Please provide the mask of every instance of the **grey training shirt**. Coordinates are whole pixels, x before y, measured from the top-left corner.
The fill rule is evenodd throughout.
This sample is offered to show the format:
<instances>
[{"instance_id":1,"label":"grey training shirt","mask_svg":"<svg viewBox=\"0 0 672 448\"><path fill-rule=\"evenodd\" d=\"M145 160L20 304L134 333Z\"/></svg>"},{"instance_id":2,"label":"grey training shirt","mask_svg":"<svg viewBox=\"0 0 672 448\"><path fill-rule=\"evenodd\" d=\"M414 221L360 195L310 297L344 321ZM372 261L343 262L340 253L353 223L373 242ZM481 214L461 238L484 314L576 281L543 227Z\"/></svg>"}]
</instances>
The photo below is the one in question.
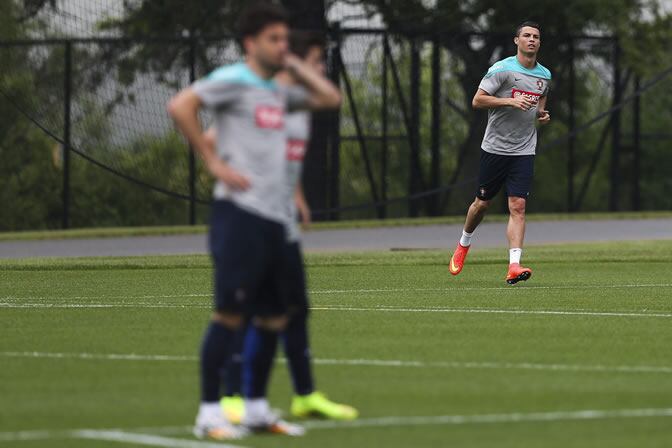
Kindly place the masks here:
<instances>
[{"instance_id":1,"label":"grey training shirt","mask_svg":"<svg viewBox=\"0 0 672 448\"><path fill-rule=\"evenodd\" d=\"M300 238L300 230L298 222L298 212L294 198L295 191L301 180L304 159L310 134L310 114L306 112L289 113L286 119L287 147L287 177L285 187L285 197L289 219L288 232L288 240L291 242L297 242Z\"/></svg>"},{"instance_id":2,"label":"grey training shirt","mask_svg":"<svg viewBox=\"0 0 672 448\"><path fill-rule=\"evenodd\" d=\"M526 112L512 107L502 107L490 109L488 113L488 123L482 145L483 150L490 153L502 155L534 155L536 151L537 141L536 119L537 115L537 105L541 97L546 96L548 92L551 75L550 71L537 62L535 69L529 69L521 65L516 56L512 56L496 63L490 68L478 87L491 95L500 98L514 98L522 95L532 100L535 106Z\"/></svg>"},{"instance_id":3,"label":"grey training shirt","mask_svg":"<svg viewBox=\"0 0 672 448\"><path fill-rule=\"evenodd\" d=\"M230 200L240 207L259 216L287 225L286 203L283 193L287 175L286 166L286 138L285 129L286 111L304 108L307 102L306 90L300 89L279 89L275 81L261 79L243 62L217 69L205 78L194 83L192 87L205 106L213 110L215 114L215 127L217 131L217 154L235 170L249 179L251 187L246 191L233 191L221 181L216 182L213 198Z\"/></svg>"}]
</instances>

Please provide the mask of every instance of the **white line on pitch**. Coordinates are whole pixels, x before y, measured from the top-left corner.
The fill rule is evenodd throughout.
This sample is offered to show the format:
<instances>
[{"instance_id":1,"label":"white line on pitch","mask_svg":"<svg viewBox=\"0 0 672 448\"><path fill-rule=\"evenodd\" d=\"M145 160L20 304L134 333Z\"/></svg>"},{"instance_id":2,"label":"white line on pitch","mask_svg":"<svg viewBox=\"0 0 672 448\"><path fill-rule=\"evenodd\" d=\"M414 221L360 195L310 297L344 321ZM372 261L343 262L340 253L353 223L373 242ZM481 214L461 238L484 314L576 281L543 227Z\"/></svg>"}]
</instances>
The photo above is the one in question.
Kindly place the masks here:
<instances>
[{"instance_id":1,"label":"white line on pitch","mask_svg":"<svg viewBox=\"0 0 672 448\"><path fill-rule=\"evenodd\" d=\"M194 361L199 359L195 356L154 355L122 354L107 354L85 353L70 353L48 352L0 352L0 357L40 358L63 359L101 360L124 361L175 361L179 362Z\"/></svg>"},{"instance_id":2,"label":"white line on pitch","mask_svg":"<svg viewBox=\"0 0 672 448\"><path fill-rule=\"evenodd\" d=\"M317 365L336 365L378 367L431 368L464 369L477 369L534 370L580 372L635 373L672 374L672 367L668 366L591 365L573 364L561 364L557 363L549 364L540 363L490 362L425 361L403 360L357 359L335 359L315 358L312 362ZM154 355L120 354L70 353L46 352L0 352L0 357L70 359L121 361L145 361L194 362L199 359L195 356ZM285 362L284 358L279 361Z\"/></svg>"},{"instance_id":3,"label":"white line on pitch","mask_svg":"<svg viewBox=\"0 0 672 448\"><path fill-rule=\"evenodd\" d=\"M463 313L470 314L474 313L481 314L501 314L524 315L549 315L572 316L616 317L637 317L660 318L672 318L672 314L664 313L632 312L616 312L582 311L544 310L495 309L479 308L454 308L434 307L412 308L376 307L329 306L315 306L310 310L323 311L371 312L389 312L412 313Z\"/></svg>"},{"instance_id":4,"label":"white line on pitch","mask_svg":"<svg viewBox=\"0 0 672 448\"><path fill-rule=\"evenodd\" d=\"M103 431L143 433L147 433L171 435L190 434L192 426L174 426L172 427L155 427L133 428L118 428L96 429L45 430L28 430L12 432L0 432L0 442L26 441L35 440L43 440L64 439L76 437L77 433L92 431Z\"/></svg>"},{"instance_id":5,"label":"white line on pitch","mask_svg":"<svg viewBox=\"0 0 672 448\"><path fill-rule=\"evenodd\" d=\"M401 426L440 425L476 425L481 424L553 422L639 418L651 418L672 417L672 408L645 408L637 409L593 410L537 412L524 413L520 412L491 414L424 416L396 416L361 419L348 422L330 421L314 421L306 422L302 425L311 430ZM151 445L156 446L179 448L200 448L207 447L207 442L197 442L184 439L170 439L163 437L127 432L135 429L115 429L103 430L83 429L81 430L0 432L0 441L41 440L60 438L92 436L89 439L117 441L129 443L143 444L141 440L148 441L172 441L167 443L190 443L193 445ZM145 428L142 432L149 432L178 435L187 433L189 428L181 427ZM215 444L219 448L225 448L227 445ZM229 445L230 448L241 446Z\"/></svg>"},{"instance_id":6,"label":"white line on pitch","mask_svg":"<svg viewBox=\"0 0 672 448\"><path fill-rule=\"evenodd\" d=\"M427 416L421 417L414 416L402 417L386 417L367 419L361 419L348 422L325 421L307 422L304 426L308 429L329 429L400 426L435 425L458 425L504 423L548 422L583 420L617 419L655 417L672 417L672 408L655 409L593 410L589 410L558 412L512 413L502 414L462 415Z\"/></svg>"},{"instance_id":7,"label":"white line on pitch","mask_svg":"<svg viewBox=\"0 0 672 448\"><path fill-rule=\"evenodd\" d=\"M514 291L537 290L570 290L593 289L620 289L643 288L671 288L672 284L667 283L659 284L643 284L577 285L522 286L514 287L509 286L501 287L469 287L447 288L391 288L369 289L337 289L311 290L309 294L324 295L374 293L407 292L451 292L480 291ZM86 296L64 297L42 296L29 296L25 297L13 296L0 297L0 301L27 300L82 300L105 299L126 299L130 300L141 299L184 298L204 298L211 297L213 293L187 293L185 294L149 295L135 296Z\"/></svg>"},{"instance_id":8,"label":"white line on pitch","mask_svg":"<svg viewBox=\"0 0 672 448\"><path fill-rule=\"evenodd\" d=\"M642 288L663 288L672 287L672 284L627 284L615 285L567 285L545 286L525 286L521 285L517 287L506 286L504 287L470 287L448 288L392 288L370 289L355 289L351 290L345 289L323 290L313 290L309 292L312 294L334 294L357 293L376 293L399 292L453 292L476 291L512 291L535 290L556 290L579 289L619 289Z\"/></svg>"},{"instance_id":9,"label":"white line on pitch","mask_svg":"<svg viewBox=\"0 0 672 448\"><path fill-rule=\"evenodd\" d=\"M431 307L400 308L380 306L376 307L365 307L330 305L321 305L310 308L315 311L367 312L429 313L437 313L496 314L576 316L611 317L634 317L657 318L672 318L672 313L657 313L645 312L576 310L571 311L559 310L535 310L513 309L465 308ZM147 303L81 303L77 304L67 303L14 303L0 302L0 308L23 309L37 308L56 309L104 309L127 308L168 309L205 308L212 308L208 305L157 304Z\"/></svg>"},{"instance_id":10,"label":"white line on pitch","mask_svg":"<svg viewBox=\"0 0 672 448\"><path fill-rule=\"evenodd\" d=\"M0 442L23 441L52 439L57 438L65 438L69 437L69 431L60 431L38 430L25 430L27 431L5 432L0 432Z\"/></svg>"},{"instance_id":11,"label":"white line on pitch","mask_svg":"<svg viewBox=\"0 0 672 448\"><path fill-rule=\"evenodd\" d=\"M197 293L186 293L184 294L150 295L134 296L135 295L113 296L75 296L71 297L63 296L12 296L1 297L0 300L80 300L103 299L128 299L132 300L141 299L181 298L195 298L212 297L212 293L205 293L201 294Z\"/></svg>"},{"instance_id":12,"label":"white line on pitch","mask_svg":"<svg viewBox=\"0 0 672 448\"><path fill-rule=\"evenodd\" d=\"M188 308L212 308L211 304L189 304L167 303L136 303L132 302L126 303L37 303L5 302L0 302L0 308L37 308L74 309L100 309L123 308L163 308L161 309L177 308L181 309Z\"/></svg>"},{"instance_id":13,"label":"white line on pitch","mask_svg":"<svg viewBox=\"0 0 672 448\"><path fill-rule=\"evenodd\" d=\"M244 448L239 445L232 445L220 443L201 442L191 440L170 438L154 435L133 433L115 430L111 431L103 430L80 430L72 433L72 437L86 439L107 441L150 446L170 448Z\"/></svg>"}]
</instances>

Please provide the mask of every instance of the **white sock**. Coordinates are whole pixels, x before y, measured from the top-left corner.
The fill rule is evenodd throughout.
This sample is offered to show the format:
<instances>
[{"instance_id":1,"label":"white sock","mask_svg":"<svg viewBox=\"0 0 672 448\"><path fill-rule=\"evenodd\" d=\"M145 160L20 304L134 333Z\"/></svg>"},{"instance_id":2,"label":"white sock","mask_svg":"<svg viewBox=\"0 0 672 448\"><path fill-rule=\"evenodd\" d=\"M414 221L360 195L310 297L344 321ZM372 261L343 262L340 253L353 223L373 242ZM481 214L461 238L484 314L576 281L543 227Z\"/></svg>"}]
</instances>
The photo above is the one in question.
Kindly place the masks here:
<instances>
[{"instance_id":1,"label":"white sock","mask_svg":"<svg viewBox=\"0 0 672 448\"><path fill-rule=\"evenodd\" d=\"M222 414L219 402L201 402L199 409L199 415L209 418L215 418L222 415Z\"/></svg>"},{"instance_id":2,"label":"white sock","mask_svg":"<svg viewBox=\"0 0 672 448\"><path fill-rule=\"evenodd\" d=\"M522 256L522 248L513 248L511 249L510 250L510 264L517 263L519 264Z\"/></svg>"},{"instance_id":3,"label":"white sock","mask_svg":"<svg viewBox=\"0 0 672 448\"><path fill-rule=\"evenodd\" d=\"M474 233L475 232L469 233L463 230L461 239L460 240L460 245L464 247L466 247L470 246L472 237Z\"/></svg>"},{"instance_id":4,"label":"white sock","mask_svg":"<svg viewBox=\"0 0 672 448\"><path fill-rule=\"evenodd\" d=\"M265 398L260 398L256 399L245 399L245 417L253 420L261 416L264 416L270 413L270 406L268 400Z\"/></svg>"}]
</instances>

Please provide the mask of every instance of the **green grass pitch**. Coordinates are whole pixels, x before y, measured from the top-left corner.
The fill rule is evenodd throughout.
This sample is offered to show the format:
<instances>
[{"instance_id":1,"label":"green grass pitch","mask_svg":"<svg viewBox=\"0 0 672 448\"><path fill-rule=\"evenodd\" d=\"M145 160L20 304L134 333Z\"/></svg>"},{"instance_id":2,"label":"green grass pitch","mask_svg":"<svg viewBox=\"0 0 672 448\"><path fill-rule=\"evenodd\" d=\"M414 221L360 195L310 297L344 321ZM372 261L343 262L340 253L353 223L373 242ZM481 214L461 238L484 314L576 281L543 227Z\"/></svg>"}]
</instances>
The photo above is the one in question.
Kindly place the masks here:
<instances>
[{"instance_id":1,"label":"green grass pitch","mask_svg":"<svg viewBox=\"0 0 672 448\"><path fill-rule=\"evenodd\" d=\"M311 333L317 386L335 400L356 405L362 418L353 424L310 421L308 434L299 440L257 435L228 445L250 447L516 447L672 447L672 241L658 242L529 247L523 260L535 270L529 282L512 287L505 285L506 250L474 250L462 274L454 279L447 272L448 254L436 252L401 252L362 254L310 254L307 259L312 305ZM197 408L197 350L209 313L211 284L209 259L197 256L0 261L0 448L152 446L197 447L215 446L195 441L188 432ZM271 400L275 407L288 410L290 391L287 370L281 360L274 370Z\"/></svg>"}]
</instances>

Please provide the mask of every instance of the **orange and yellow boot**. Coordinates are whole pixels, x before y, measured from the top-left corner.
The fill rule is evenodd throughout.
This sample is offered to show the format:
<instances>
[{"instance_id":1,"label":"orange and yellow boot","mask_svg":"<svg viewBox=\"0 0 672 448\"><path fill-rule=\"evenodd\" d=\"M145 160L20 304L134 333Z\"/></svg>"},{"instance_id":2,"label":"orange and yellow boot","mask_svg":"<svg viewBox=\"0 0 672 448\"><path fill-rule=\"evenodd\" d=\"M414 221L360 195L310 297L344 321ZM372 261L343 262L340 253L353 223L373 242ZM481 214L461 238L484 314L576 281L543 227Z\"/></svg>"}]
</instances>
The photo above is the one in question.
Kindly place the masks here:
<instances>
[{"instance_id":1,"label":"orange and yellow boot","mask_svg":"<svg viewBox=\"0 0 672 448\"><path fill-rule=\"evenodd\" d=\"M518 263L510 263L508 273L506 277L506 281L508 284L513 285L521 281L527 281L532 275L532 270L529 268L523 267Z\"/></svg>"},{"instance_id":2,"label":"orange and yellow boot","mask_svg":"<svg viewBox=\"0 0 672 448\"><path fill-rule=\"evenodd\" d=\"M458 275L462 271L466 257L468 253L470 246L462 246L459 242L457 247L451 258L449 266L449 272L454 276Z\"/></svg>"}]
</instances>

